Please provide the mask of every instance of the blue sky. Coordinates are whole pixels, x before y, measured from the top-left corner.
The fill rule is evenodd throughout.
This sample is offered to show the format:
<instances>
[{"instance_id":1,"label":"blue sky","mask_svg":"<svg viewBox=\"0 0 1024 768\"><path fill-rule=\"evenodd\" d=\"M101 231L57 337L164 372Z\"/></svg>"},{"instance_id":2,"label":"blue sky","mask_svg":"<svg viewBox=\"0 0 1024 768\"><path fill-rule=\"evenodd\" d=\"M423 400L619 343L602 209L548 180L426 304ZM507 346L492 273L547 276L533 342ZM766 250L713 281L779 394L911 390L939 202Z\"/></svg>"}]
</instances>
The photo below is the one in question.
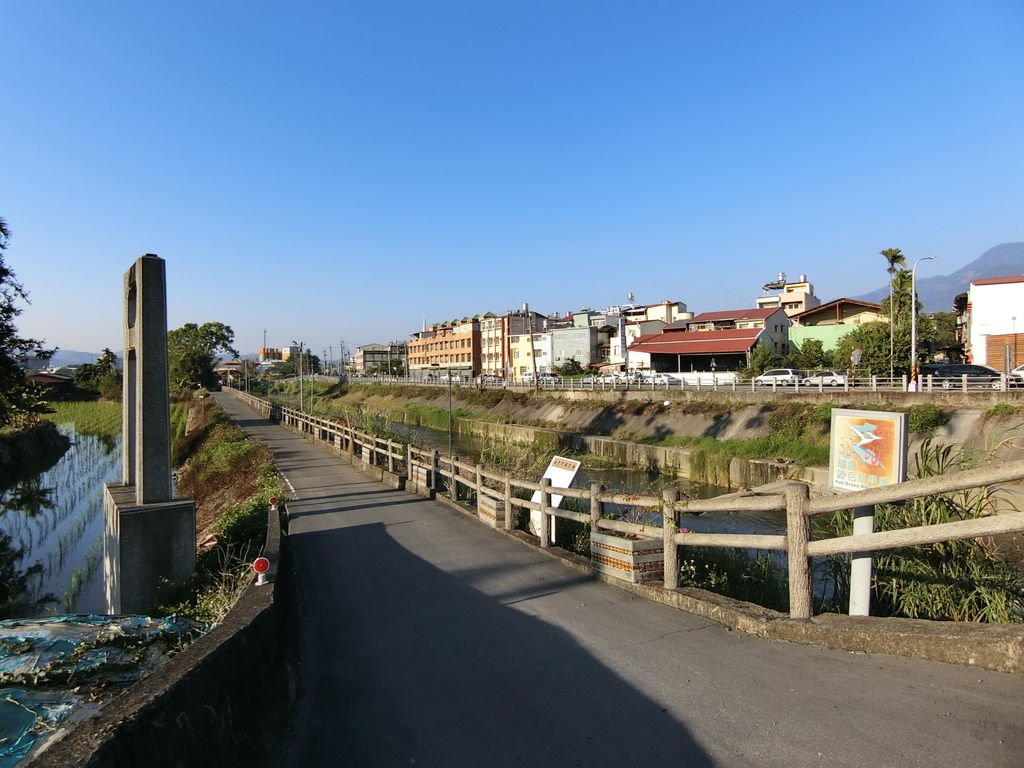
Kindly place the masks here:
<instances>
[{"instance_id":1,"label":"blue sky","mask_svg":"<svg viewBox=\"0 0 1024 768\"><path fill-rule=\"evenodd\" d=\"M529 305L544 313L636 301L683 300L694 312L752 305L763 283L779 272L807 274L824 302L885 285L884 247L901 247L911 260L929 254L918 276L953 272L999 242L1024 240L1024 4L1017 2L518 2L372 1L357 3L62 3L2 0L0 212L13 232L6 259L32 296L19 328L67 350L121 349L121 275L139 254L154 252L167 260L169 326L218 320L233 327L240 350L300 339L317 351L405 337L426 322Z\"/></svg>"}]
</instances>

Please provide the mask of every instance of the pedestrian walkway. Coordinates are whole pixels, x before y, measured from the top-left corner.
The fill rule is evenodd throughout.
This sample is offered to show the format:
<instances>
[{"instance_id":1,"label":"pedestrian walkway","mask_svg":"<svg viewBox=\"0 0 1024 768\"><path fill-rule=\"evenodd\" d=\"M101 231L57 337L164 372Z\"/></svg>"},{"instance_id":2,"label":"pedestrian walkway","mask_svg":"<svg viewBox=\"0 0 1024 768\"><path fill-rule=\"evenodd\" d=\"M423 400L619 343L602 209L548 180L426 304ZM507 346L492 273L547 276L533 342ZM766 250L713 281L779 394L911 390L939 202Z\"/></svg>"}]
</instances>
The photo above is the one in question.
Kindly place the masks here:
<instances>
[{"instance_id":1,"label":"pedestrian walkway","mask_svg":"<svg viewBox=\"0 0 1024 768\"><path fill-rule=\"evenodd\" d=\"M233 398L218 394L218 401L252 436L269 444L294 491L289 538L296 574L300 618L299 695L285 766L636 766L656 764L684 766L1018 766L1024 750L1024 678L919 660L857 654L761 640L592 580L446 506L371 481L327 449L264 420Z\"/></svg>"}]
</instances>

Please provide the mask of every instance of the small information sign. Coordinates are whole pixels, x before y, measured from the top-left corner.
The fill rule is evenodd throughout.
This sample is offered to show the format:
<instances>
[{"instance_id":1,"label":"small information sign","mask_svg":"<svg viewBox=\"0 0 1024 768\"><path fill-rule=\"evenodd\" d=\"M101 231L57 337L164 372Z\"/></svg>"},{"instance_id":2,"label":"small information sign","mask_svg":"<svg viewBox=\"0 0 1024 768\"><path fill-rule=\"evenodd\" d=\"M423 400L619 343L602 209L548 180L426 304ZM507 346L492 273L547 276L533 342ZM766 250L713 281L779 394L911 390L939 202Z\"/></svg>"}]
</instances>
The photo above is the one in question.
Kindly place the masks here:
<instances>
[{"instance_id":1,"label":"small information sign","mask_svg":"<svg viewBox=\"0 0 1024 768\"><path fill-rule=\"evenodd\" d=\"M831 415L830 456L830 481L832 489L839 491L859 491L899 483L905 479L908 436L905 413L842 409L833 409Z\"/></svg>"},{"instance_id":2,"label":"small information sign","mask_svg":"<svg viewBox=\"0 0 1024 768\"><path fill-rule=\"evenodd\" d=\"M570 487L581 465L580 461L555 455L551 460L543 476L549 479L553 487L566 488ZM540 511L531 510L530 530L535 535L539 535L540 525ZM561 495L551 494L550 499L550 508L558 508L563 498ZM542 493L538 490L533 493L531 501L535 503L540 503ZM555 519L552 517L551 534L551 541L555 541Z\"/></svg>"}]
</instances>

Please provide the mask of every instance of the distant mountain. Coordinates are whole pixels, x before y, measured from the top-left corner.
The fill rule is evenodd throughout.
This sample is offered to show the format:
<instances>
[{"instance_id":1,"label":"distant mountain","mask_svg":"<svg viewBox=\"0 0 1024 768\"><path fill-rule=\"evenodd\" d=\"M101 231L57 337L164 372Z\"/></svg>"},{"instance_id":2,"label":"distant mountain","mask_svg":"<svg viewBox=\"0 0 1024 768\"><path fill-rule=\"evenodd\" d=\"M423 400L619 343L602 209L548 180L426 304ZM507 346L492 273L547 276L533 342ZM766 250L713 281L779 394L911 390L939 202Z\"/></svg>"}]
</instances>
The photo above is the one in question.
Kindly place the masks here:
<instances>
[{"instance_id":1,"label":"distant mountain","mask_svg":"<svg viewBox=\"0 0 1024 768\"><path fill-rule=\"evenodd\" d=\"M72 350L58 349L51 359L45 365L49 367L55 367L72 366L95 363L100 357L102 353L94 352L84 352ZM121 363L121 356L118 352L118 367Z\"/></svg>"},{"instance_id":2,"label":"distant mountain","mask_svg":"<svg viewBox=\"0 0 1024 768\"><path fill-rule=\"evenodd\" d=\"M917 281L917 291L925 313L951 311L953 299L957 294L967 291L971 280L1024 274L1024 241L1000 244L988 250L973 262L947 276L937 276L919 277ZM889 295L888 285L874 291L854 298L879 303Z\"/></svg>"}]
</instances>

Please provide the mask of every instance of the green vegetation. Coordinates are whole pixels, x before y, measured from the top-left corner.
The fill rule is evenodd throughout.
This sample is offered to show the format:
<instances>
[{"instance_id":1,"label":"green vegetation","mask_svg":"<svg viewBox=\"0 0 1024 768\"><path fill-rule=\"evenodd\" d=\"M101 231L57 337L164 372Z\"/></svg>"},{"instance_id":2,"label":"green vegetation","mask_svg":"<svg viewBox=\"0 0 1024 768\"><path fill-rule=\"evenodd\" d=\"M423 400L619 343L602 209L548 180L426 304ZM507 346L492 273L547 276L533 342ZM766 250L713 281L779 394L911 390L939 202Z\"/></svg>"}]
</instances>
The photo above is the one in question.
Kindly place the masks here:
<instances>
[{"instance_id":1,"label":"green vegetation","mask_svg":"<svg viewBox=\"0 0 1024 768\"><path fill-rule=\"evenodd\" d=\"M985 411L985 415L990 418L996 418L1019 415L1024 411L1024 407L1004 402L1000 402L992 406Z\"/></svg>"},{"instance_id":2,"label":"green vegetation","mask_svg":"<svg viewBox=\"0 0 1024 768\"><path fill-rule=\"evenodd\" d=\"M872 586L872 611L874 615L961 621L1008 623L1024 621L1024 578L1018 565L1011 562L993 539L971 539L879 552L874 557L874 582ZM927 496L898 505L881 505L876 508L875 529L880 531L900 529L983 517L994 513L999 489L987 487L950 494ZM967 469L968 461L962 448L935 445L929 438L921 447L915 459L918 477L926 477ZM825 609L845 610L849 597L848 584L849 556L834 556L826 559L826 576L833 597ZM819 537L849 536L853 530L850 513L838 513L822 524Z\"/></svg>"},{"instance_id":3,"label":"green vegetation","mask_svg":"<svg viewBox=\"0 0 1024 768\"><path fill-rule=\"evenodd\" d=\"M95 364L82 364L75 371L73 379L75 386L80 392L93 394L107 400L113 400L120 401L122 396L122 373L116 368L117 358L113 351L106 348Z\"/></svg>"},{"instance_id":4,"label":"green vegetation","mask_svg":"<svg viewBox=\"0 0 1024 768\"><path fill-rule=\"evenodd\" d=\"M10 231L5 220L0 216L0 428L12 427L16 430L32 426L47 407L42 388L27 379L22 364L29 356L48 358L53 352L43 350L41 341L20 337L14 321L23 311L18 302L28 302L28 294L17 280L14 272L6 265L4 255L10 239Z\"/></svg>"},{"instance_id":5,"label":"green vegetation","mask_svg":"<svg viewBox=\"0 0 1024 768\"><path fill-rule=\"evenodd\" d=\"M685 555L680 562L680 586L696 587L782 612L789 611L788 576L785 566L779 564L770 552L750 552L744 549L695 547L685 549Z\"/></svg>"},{"instance_id":6,"label":"green vegetation","mask_svg":"<svg viewBox=\"0 0 1024 768\"><path fill-rule=\"evenodd\" d=\"M77 432L83 434L113 437L120 434L122 429L122 406L120 402L95 400L91 401L59 401L50 404L51 411L42 417L56 424L72 423Z\"/></svg>"},{"instance_id":7,"label":"green vegetation","mask_svg":"<svg viewBox=\"0 0 1024 768\"><path fill-rule=\"evenodd\" d=\"M930 432L948 423L950 416L948 412L931 403L927 403L911 406L907 411L908 430L912 433Z\"/></svg>"},{"instance_id":8,"label":"green vegetation","mask_svg":"<svg viewBox=\"0 0 1024 768\"><path fill-rule=\"evenodd\" d=\"M198 555L195 574L187 582L163 584L153 611L159 615L179 614L201 621L219 622L251 579L250 562L261 550L266 537L269 498L283 498L283 490L268 448L249 439L211 399L192 400L193 421L197 426L179 442L178 451L188 457L178 474L179 491L196 501L197 524L203 544ZM183 423L185 419L179 415L176 422Z\"/></svg>"},{"instance_id":9,"label":"green vegetation","mask_svg":"<svg viewBox=\"0 0 1024 768\"><path fill-rule=\"evenodd\" d=\"M188 394L200 387L214 387L218 384L214 369L217 353L225 353L237 358L238 352L231 346L235 335L230 327L218 322L209 322L202 325L188 323L180 328L169 331L167 335L169 378L170 386L173 394Z\"/></svg>"}]
</instances>

